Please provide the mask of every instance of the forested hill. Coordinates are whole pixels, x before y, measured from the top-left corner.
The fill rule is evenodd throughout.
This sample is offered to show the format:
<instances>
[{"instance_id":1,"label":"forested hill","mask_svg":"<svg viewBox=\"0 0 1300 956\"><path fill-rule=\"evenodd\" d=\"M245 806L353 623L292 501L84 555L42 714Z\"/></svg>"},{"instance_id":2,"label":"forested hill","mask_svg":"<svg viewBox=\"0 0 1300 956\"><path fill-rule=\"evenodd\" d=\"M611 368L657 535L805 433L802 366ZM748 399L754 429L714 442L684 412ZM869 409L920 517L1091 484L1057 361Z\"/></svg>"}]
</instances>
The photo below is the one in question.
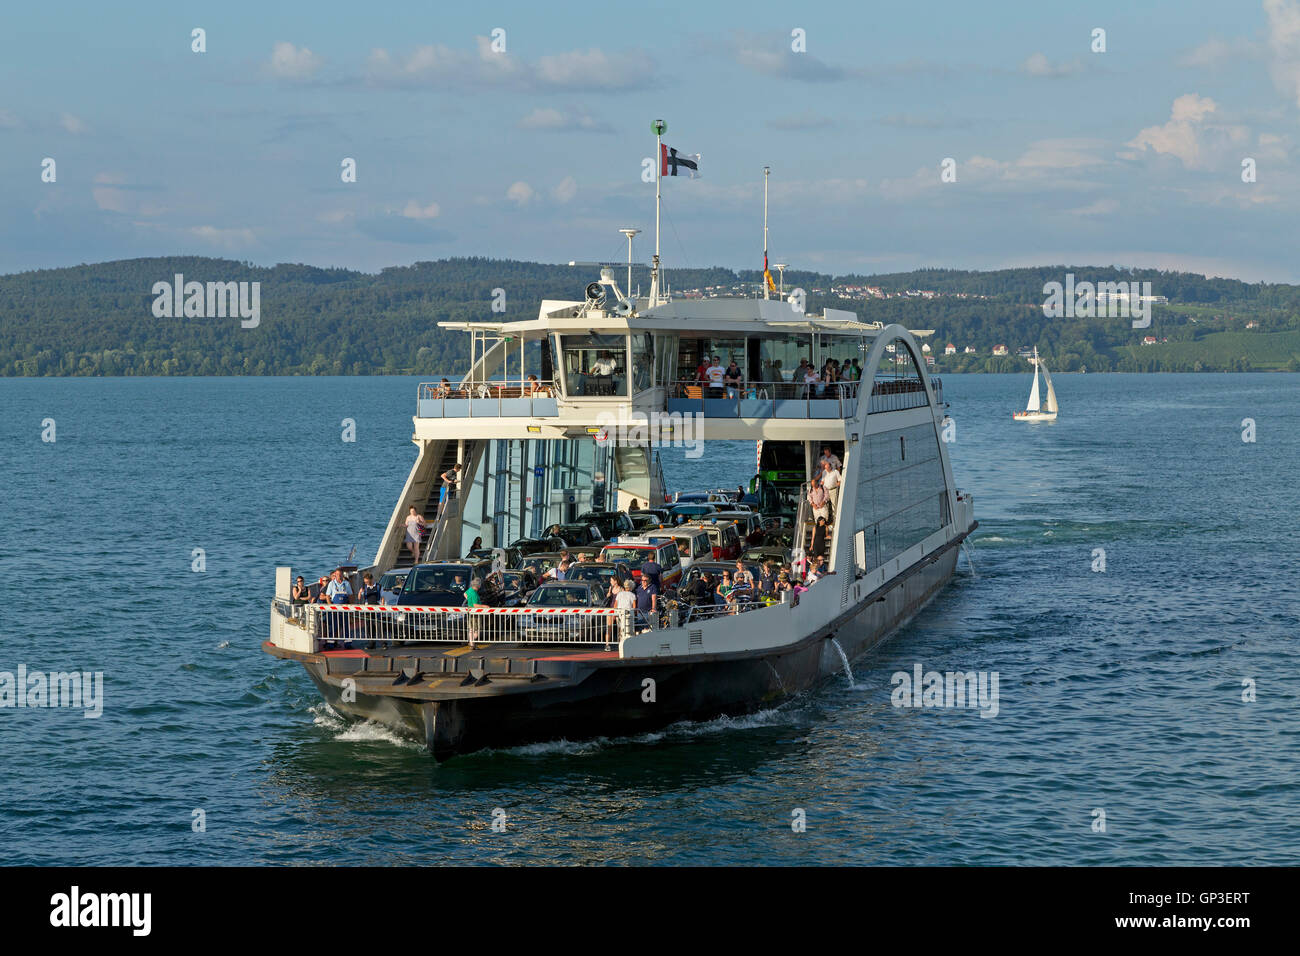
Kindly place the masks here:
<instances>
[{"instance_id":1,"label":"forested hill","mask_svg":"<svg viewBox=\"0 0 1300 956\"><path fill-rule=\"evenodd\" d=\"M269 268L225 259L172 257L120 261L0 276L0 375L450 374L466 365L464 335L437 329L438 321L492 318L534 318L542 298L577 299L594 275L590 268L479 258L451 259L386 269L377 274L285 264ZM1036 345L1055 367L1067 371L1086 365L1090 371L1300 369L1300 286L1245 283L1160 271L1056 266L985 272L928 270L888 275L841 277L787 270L784 285L806 289L809 312L827 306L856 310L864 318L937 331L929 340L940 370L1024 371L1015 350ZM1152 327L1135 331L1127 319L1045 318L1043 284L1062 281L1068 271L1080 281L1147 281L1171 303L1154 307ZM171 282L178 273L188 282L259 282L261 319L255 328L243 328L238 317L156 317L154 283ZM716 268L669 271L669 282L678 294L742 292L759 282L759 273ZM504 290L504 315L492 311L496 290ZM991 356L998 344L1009 346L1010 357ZM644 268L632 280L644 290L648 283ZM942 356L946 343L958 345L958 356Z\"/></svg>"}]
</instances>

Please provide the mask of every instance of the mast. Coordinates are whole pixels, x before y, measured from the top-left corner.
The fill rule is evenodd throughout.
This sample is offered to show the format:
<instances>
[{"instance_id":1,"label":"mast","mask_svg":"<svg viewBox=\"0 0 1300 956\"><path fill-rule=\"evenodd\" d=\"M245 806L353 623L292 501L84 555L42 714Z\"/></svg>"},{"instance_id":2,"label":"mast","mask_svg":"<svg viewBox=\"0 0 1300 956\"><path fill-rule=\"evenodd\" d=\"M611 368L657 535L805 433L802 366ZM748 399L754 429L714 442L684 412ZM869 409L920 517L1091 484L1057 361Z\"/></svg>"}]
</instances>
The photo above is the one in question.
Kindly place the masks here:
<instances>
[{"instance_id":1,"label":"mast","mask_svg":"<svg viewBox=\"0 0 1300 956\"><path fill-rule=\"evenodd\" d=\"M666 123L661 119L657 119L652 122L652 130L656 137L655 168L656 193L655 212L655 249L653 257L649 303L651 307L659 305L660 275L660 227L662 148L662 136L666 129Z\"/></svg>"},{"instance_id":2,"label":"mast","mask_svg":"<svg viewBox=\"0 0 1300 956\"><path fill-rule=\"evenodd\" d=\"M770 299L770 291L768 281L768 205L768 181L770 173L770 166L763 166L764 180L764 207L763 230L764 262L763 296L765 300Z\"/></svg>"}]
</instances>

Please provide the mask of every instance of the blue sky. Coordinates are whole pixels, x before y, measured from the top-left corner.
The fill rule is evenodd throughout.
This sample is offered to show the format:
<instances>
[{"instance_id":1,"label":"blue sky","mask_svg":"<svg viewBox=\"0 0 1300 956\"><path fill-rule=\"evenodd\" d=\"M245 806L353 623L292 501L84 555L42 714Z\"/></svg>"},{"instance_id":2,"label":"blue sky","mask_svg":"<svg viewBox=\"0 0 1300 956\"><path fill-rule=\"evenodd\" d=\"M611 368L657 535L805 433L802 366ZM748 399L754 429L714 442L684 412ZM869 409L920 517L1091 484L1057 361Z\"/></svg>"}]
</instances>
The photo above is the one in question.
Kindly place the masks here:
<instances>
[{"instance_id":1,"label":"blue sky","mask_svg":"<svg viewBox=\"0 0 1300 956\"><path fill-rule=\"evenodd\" d=\"M649 258L654 185L641 182L641 160L653 152L652 118L668 121L667 144L702 156L703 179L666 182L663 250L667 265L754 267L761 264L761 167L772 166L771 259L839 274L940 266L985 269L1039 263L1150 265L1256 280L1300 281L1294 243L1300 196L1294 147L1300 131L1300 0L1045 3L741 3L361 4L309 3L8 4L0 20L0 273L148 255L192 254L365 269L464 254L556 261L623 258L622 226L642 227L636 258ZM357 160L357 182L340 181L343 158ZM940 163L955 159L957 182L940 182ZM206 30L206 53L190 51L194 27ZM57 182L40 181L45 157L56 160ZM1256 182L1241 181L1245 158L1255 160ZM1105 29L1106 52L1090 50L1097 27ZM505 30L505 53L489 48L496 28ZM805 31L807 52L791 51L795 29Z\"/></svg>"}]
</instances>

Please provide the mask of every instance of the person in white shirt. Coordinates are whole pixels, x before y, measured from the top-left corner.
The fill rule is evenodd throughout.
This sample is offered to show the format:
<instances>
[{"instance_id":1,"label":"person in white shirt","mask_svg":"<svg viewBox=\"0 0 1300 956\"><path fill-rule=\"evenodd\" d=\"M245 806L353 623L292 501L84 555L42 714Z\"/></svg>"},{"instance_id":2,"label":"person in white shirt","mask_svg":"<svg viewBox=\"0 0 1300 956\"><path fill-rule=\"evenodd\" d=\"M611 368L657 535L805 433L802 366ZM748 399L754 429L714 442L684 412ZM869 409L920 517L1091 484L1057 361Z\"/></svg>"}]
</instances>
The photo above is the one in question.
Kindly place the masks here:
<instances>
[{"instance_id":1,"label":"person in white shirt","mask_svg":"<svg viewBox=\"0 0 1300 956\"><path fill-rule=\"evenodd\" d=\"M807 393L807 397L812 398L819 397L822 390L822 384L820 375L815 367L810 365L805 367L803 380Z\"/></svg>"},{"instance_id":2,"label":"person in white shirt","mask_svg":"<svg viewBox=\"0 0 1300 956\"><path fill-rule=\"evenodd\" d=\"M828 523L834 523L838 516L838 494L841 483L841 474L837 467L827 460L823 462L823 469L821 477L821 486L826 492L830 509L830 517Z\"/></svg>"},{"instance_id":3,"label":"person in white shirt","mask_svg":"<svg viewBox=\"0 0 1300 956\"><path fill-rule=\"evenodd\" d=\"M820 462L824 462L829 461L835 469L840 469L842 465L840 460L829 447L823 447L820 458Z\"/></svg>"},{"instance_id":4,"label":"person in white shirt","mask_svg":"<svg viewBox=\"0 0 1300 956\"><path fill-rule=\"evenodd\" d=\"M726 371L719 363L717 356L713 356L712 363L706 371L706 377L708 378L710 389L710 397L721 397Z\"/></svg>"},{"instance_id":5,"label":"person in white shirt","mask_svg":"<svg viewBox=\"0 0 1300 956\"><path fill-rule=\"evenodd\" d=\"M614 608L620 611L634 611L636 607L636 597L631 589L622 587L616 578L611 580L610 589L610 599ZM610 615L608 619L607 640L611 639L615 629L618 616Z\"/></svg>"}]
</instances>

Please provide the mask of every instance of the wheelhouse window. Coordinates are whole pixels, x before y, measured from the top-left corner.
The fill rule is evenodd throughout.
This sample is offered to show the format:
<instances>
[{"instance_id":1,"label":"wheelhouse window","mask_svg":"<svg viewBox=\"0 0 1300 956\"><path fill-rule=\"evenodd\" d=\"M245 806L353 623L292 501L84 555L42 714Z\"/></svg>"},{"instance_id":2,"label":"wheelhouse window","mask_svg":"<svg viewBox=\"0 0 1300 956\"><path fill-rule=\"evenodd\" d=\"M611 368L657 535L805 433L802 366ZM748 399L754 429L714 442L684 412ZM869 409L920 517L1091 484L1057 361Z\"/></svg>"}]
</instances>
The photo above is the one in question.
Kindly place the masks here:
<instances>
[{"instance_id":1,"label":"wheelhouse window","mask_svg":"<svg viewBox=\"0 0 1300 956\"><path fill-rule=\"evenodd\" d=\"M567 335L561 335L561 356L566 391L569 396L613 396L624 397L628 395L629 379L627 368L626 336L613 334ZM643 362L646 368L645 376L648 380L649 359Z\"/></svg>"},{"instance_id":2,"label":"wheelhouse window","mask_svg":"<svg viewBox=\"0 0 1300 956\"><path fill-rule=\"evenodd\" d=\"M634 392L644 391L652 387L652 373L654 356L651 335L647 333L640 333L631 335L632 373L632 383Z\"/></svg>"}]
</instances>

